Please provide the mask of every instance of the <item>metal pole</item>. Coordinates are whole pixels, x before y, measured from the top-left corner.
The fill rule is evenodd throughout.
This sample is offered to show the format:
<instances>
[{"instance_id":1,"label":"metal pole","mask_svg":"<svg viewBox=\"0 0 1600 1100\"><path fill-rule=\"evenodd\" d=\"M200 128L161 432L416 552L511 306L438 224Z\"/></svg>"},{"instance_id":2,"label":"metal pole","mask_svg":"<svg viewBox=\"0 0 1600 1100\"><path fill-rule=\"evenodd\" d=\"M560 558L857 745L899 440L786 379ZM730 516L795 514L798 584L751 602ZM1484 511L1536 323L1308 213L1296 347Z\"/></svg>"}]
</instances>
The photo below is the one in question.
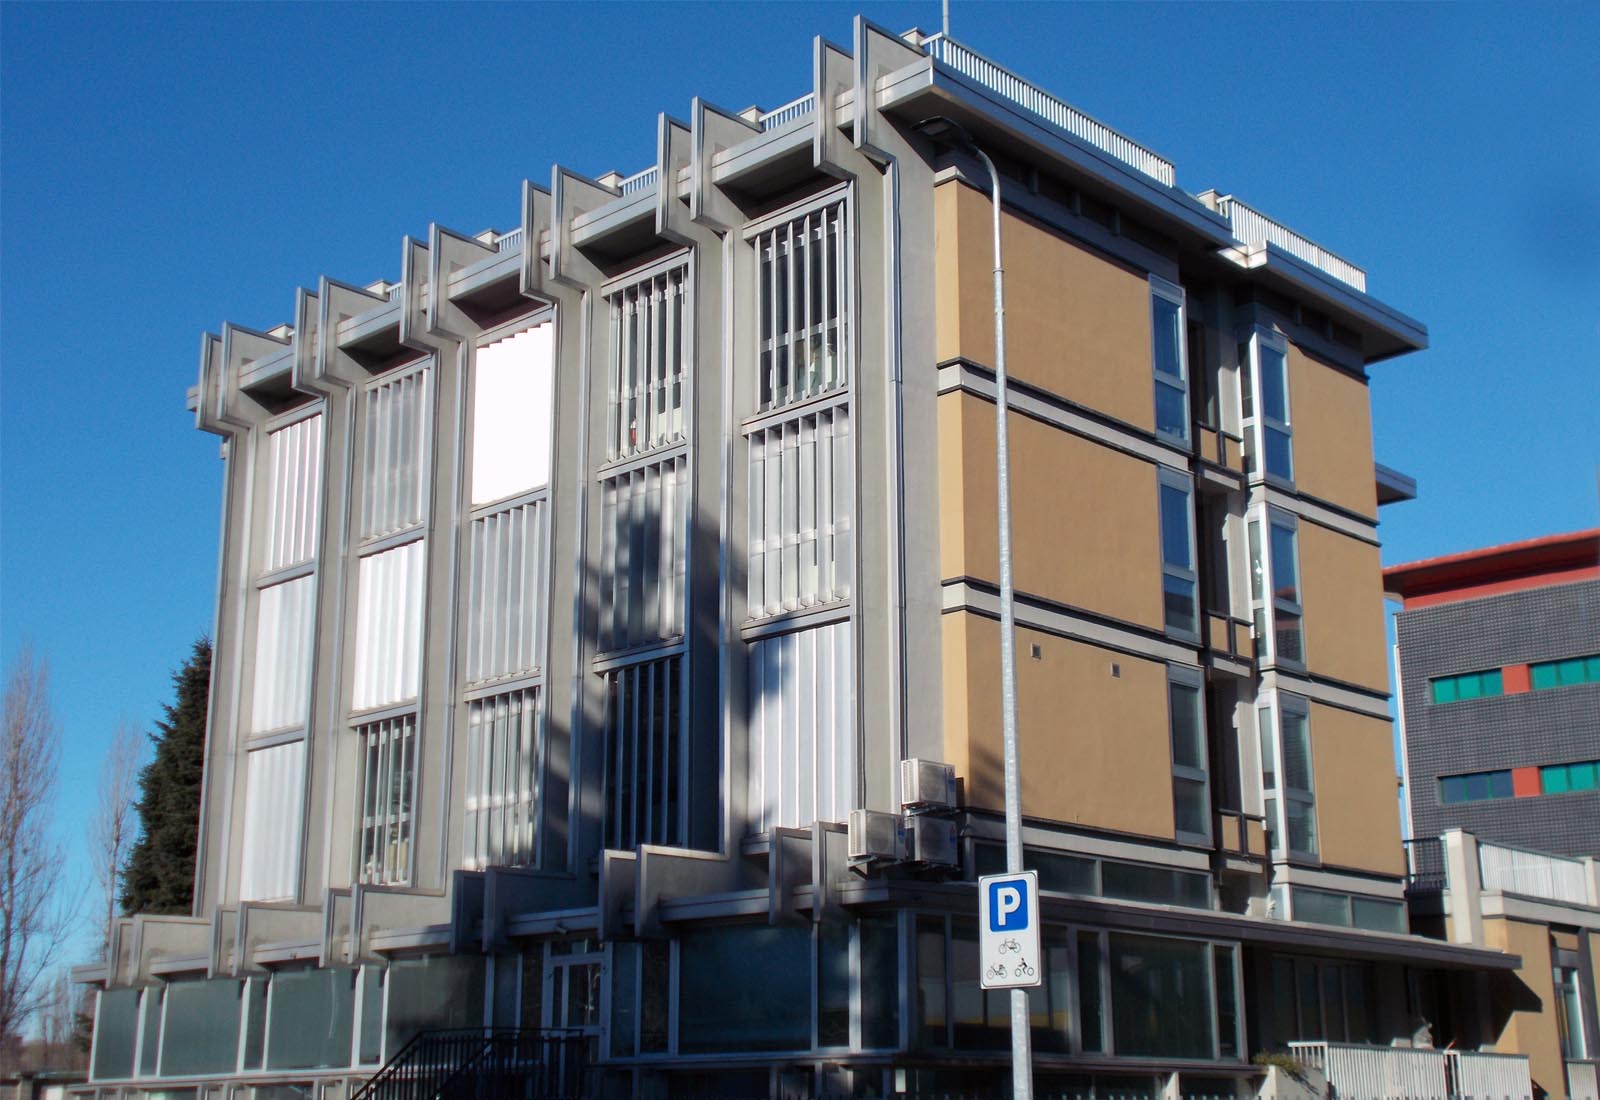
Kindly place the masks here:
<instances>
[{"instance_id":1,"label":"metal pole","mask_svg":"<svg viewBox=\"0 0 1600 1100\"><path fill-rule=\"evenodd\" d=\"M950 0L943 0L942 7L942 34L944 38L948 39L950 34Z\"/></svg>"},{"instance_id":2,"label":"metal pole","mask_svg":"<svg viewBox=\"0 0 1600 1100\"><path fill-rule=\"evenodd\" d=\"M991 179L993 228L998 532L1000 587L1006 862L1008 874L1024 871L1021 829L1019 762L1017 731L1014 594L1011 543L1008 425L1008 381L1005 358L1003 270L1001 236L1002 212L1000 178L991 158L974 143L970 146L986 167ZM1026 989L1011 990L1011 1018L1014 1100L1032 1100L1029 996Z\"/></svg>"}]
</instances>

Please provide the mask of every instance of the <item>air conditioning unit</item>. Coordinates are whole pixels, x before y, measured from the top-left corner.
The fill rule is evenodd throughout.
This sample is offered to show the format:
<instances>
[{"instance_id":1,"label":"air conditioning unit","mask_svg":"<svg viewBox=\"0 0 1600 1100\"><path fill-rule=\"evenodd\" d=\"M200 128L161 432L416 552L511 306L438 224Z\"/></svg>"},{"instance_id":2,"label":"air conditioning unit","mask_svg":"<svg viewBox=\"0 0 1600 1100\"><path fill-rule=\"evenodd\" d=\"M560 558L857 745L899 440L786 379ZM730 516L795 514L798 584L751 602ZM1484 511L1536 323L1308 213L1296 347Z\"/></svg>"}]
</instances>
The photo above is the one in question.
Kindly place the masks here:
<instances>
[{"instance_id":1,"label":"air conditioning unit","mask_svg":"<svg viewBox=\"0 0 1600 1100\"><path fill-rule=\"evenodd\" d=\"M909 819L907 826L909 842L909 856L915 862L929 866L954 867L959 864L956 821L947 818L928 816L916 816Z\"/></svg>"},{"instance_id":2,"label":"air conditioning unit","mask_svg":"<svg viewBox=\"0 0 1600 1100\"><path fill-rule=\"evenodd\" d=\"M848 822L848 855L852 862L878 861L887 862L902 862L907 856L907 837L904 817L896 814L864 809L851 810Z\"/></svg>"},{"instance_id":3,"label":"air conditioning unit","mask_svg":"<svg viewBox=\"0 0 1600 1100\"><path fill-rule=\"evenodd\" d=\"M901 760L901 790L902 806L909 810L932 809L948 810L956 808L956 777L953 765L937 761L913 758Z\"/></svg>"}]
</instances>

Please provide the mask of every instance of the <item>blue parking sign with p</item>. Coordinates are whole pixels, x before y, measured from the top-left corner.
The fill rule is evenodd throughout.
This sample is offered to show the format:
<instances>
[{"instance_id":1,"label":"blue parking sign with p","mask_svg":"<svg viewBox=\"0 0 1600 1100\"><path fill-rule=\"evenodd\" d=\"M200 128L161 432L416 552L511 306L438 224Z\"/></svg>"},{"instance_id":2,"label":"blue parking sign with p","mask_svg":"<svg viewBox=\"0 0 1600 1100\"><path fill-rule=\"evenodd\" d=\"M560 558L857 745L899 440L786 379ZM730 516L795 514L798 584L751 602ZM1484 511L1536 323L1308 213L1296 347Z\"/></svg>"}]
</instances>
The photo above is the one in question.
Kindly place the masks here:
<instances>
[{"instance_id":1,"label":"blue parking sign with p","mask_svg":"<svg viewBox=\"0 0 1600 1100\"><path fill-rule=\"evenodd\" d=\"M1028 881L1025 877L1009 881L996 881L988 883L990 930L996 932L1024 931L1029 926Z\"/></svg>"}]
</instances>

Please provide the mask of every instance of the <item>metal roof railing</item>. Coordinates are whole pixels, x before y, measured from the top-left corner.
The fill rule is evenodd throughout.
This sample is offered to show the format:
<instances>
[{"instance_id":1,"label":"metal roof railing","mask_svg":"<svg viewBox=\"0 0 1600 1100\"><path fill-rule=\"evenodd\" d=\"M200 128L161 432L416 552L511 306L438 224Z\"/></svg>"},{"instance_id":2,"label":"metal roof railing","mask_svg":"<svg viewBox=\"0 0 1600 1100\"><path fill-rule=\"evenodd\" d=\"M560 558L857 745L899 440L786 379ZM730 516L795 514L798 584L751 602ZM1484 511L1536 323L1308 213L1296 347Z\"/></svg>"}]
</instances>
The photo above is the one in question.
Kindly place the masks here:
<instances>
[{"instance_id":1,"label":"metal roof railing","mask_svg":"<svg viewBox=\"0 0 1600 1100\"><path fill-rule=\"evenodd\" d=\"M815 92L805 94L790 102L760 114L757 120L760 129L765 132L777 129L814 111L815 107Z\"/></svg>"},{"instance_id":2,"label":"metal roof railing","mask_svg":"<svg viewBox=\"0 0 1600 1100\"><path fill-rule=\"evenodd\" d=\"M923 41L922 47L933 59L1011 101L1133 169L1169 187L1176 186L1174 165L1154 152L972 50L941 34L936 34Z\"/></svg>"},{"instance_id":3,"label":"metal roof railing","mask_svg":"<svg viewBox=\"0 0 1600 1100\"><path fill-rule=\"evenodd\" d=\"M1362 292L1366 292L1366 274L1364 270L1234 197L1209 192L1201 196L1203 202L1209 197L1217 211L1229 220L1233 234L1239 241L1252 245L1270 243Z\"/></svg>"}]
</instances>

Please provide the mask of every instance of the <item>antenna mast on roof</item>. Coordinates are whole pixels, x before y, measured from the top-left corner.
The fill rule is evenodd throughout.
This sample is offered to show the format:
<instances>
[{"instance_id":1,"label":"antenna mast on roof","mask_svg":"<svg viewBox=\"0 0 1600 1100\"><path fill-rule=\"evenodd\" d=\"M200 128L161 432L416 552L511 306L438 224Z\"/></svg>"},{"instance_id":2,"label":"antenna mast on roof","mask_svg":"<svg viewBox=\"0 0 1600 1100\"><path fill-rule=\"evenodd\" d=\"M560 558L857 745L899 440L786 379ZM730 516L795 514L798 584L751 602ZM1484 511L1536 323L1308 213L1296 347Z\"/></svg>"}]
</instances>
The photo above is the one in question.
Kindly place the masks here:
<instances>
[{"instance_id":1,"label":"antenna mast on roof","mask_svg":"<svg viewBox=\"0 0 1600 1100\"><path fill-rule=\"evenodd\" d=\"M950 35L950 0L942 0L942 34L947 40Z\"/></svg>"}]
</instances>

